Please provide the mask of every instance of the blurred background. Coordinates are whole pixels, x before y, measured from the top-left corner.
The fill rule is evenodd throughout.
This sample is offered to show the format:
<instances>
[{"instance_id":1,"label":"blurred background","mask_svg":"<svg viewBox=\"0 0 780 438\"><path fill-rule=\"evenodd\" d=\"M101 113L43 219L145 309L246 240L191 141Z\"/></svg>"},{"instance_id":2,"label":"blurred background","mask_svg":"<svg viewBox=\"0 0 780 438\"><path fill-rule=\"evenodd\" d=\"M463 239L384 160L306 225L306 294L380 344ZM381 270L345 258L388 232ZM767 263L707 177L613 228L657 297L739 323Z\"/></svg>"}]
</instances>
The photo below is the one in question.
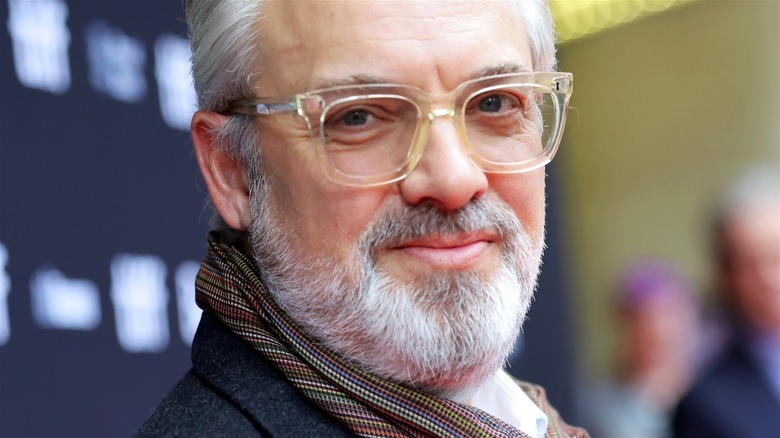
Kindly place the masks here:
<instances>
[{"instance_id":1,"label":"blurred background","mask_svg":"<svg viewBox=\"0 0 780 438\"><path fill-rule=\"evenodd\" d=\"M0 0L0 436L129 436L189 366L189 344L199 316L192 283L203 251L210 213L204 207L205 192L191 149L188 128L194 105L181 0ZM559 37L559 68L575 73L575 87L564 142L548 172L548 244L539 291L509 370L520 378L544 384L553 403L570 423L592 425L601 414L587 407L607 405L602 389L622 380L627 335L645 332L635 315L681 313L656 325L669 330L694 357L676 358L692 366L677 376L658 378L679 390L657 396L665 406L673 406L717 347L701 318L717 303L710 221L716 199L728 182L756 163L780 169L780 1L580 1L552 1Z\"/></svg>"}]
</instances>

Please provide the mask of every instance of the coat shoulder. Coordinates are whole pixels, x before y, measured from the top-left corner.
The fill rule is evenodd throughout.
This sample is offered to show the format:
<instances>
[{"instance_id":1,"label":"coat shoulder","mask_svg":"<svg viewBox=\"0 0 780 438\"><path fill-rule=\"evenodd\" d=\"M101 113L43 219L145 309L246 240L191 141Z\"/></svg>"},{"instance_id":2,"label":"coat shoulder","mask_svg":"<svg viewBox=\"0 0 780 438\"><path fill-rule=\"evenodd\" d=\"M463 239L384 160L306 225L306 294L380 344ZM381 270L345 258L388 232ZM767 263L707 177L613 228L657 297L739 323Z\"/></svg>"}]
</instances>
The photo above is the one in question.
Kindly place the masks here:
<instances>
[{"instance_id":1,"label":"coat shoulder","mask_svg":"<svg viewBox=\"0 0 780 438\"><path fill-rule=\"evenodd\" d=\"M174 387L157 408L153 410L150 416L137 432L135 437L193 437L266 435L260 425L254 424L238 407L190 370Z\"/></svg>"}]
</instances>

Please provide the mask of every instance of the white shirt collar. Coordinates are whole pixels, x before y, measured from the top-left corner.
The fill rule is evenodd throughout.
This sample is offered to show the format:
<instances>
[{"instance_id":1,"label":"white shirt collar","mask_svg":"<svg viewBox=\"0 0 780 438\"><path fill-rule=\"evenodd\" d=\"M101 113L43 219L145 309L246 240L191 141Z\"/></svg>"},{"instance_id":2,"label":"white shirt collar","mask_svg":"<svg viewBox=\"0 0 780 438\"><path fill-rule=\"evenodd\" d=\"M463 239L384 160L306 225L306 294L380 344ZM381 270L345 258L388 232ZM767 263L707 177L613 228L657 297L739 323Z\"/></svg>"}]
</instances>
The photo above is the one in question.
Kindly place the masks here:
<instances>
[{"instance_id":1,"label":"white shirt collar","mask_svg":"<svg viewBox=\"0 0 780 438\"><path fill-rule=\"evenodd\" d=\"M546 432L548 424L548 418L544 413L521 389L505 371L502 369L497 372L495 376L483 385L476 393L472 401L472 405L500 419L506 423L518 429L533 438L543 438Z\"/></svg>"}]
</instances>

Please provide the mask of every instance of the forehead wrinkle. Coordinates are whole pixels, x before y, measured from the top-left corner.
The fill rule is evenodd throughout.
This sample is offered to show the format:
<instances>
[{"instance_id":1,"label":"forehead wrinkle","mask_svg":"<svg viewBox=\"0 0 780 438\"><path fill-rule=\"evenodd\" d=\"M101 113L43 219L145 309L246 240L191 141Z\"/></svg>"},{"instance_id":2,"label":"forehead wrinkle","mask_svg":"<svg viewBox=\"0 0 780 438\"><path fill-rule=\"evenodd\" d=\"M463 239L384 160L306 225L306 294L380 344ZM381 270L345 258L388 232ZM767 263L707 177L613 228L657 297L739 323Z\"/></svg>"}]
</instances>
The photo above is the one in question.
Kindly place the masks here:
<instances>
[{"instance_id":1,"label":"forehead wrinkle","mask_svg":"<svg viewBox=\"0 0 780 438\"><path fill-rule=\"evenodd\" d=\"M472 27L464 29L462 20L457 29L442 29L441 26L430 24L445 20L445 18L385 17L378 17L373 25L367 27L365 23L347 22L345 28L356 27L361 35L361 40L347 39L335 39L331 41L332 45L348 46L355 44L396 44L413 43L421 45L428 43L438 44L443 41L454 41L485 40L486 37L490 37L486 30L483 22L472 17L467 23ZM381 29L393 29L393 33L380 32ZM386 25L381 23L386 21L392 22Z\"/></svg>"},{"instance_id":2,"label":"forehead wrinkle","mask_svg":"<svg viewBox=\"0 0 780 438\"><path fill-rule=\"evenodd\" d=\"M412 40L419 41L437 40L446 32L457 35L470 34L484 34L486 30L485 23L480 17L474 15L474 11L469 9L470 5L446 2L450 8L443 15L430 12L430 15L419 15L413 10L405 14L403 1L396 14L364 17L366 19L376 23L371 29L393 29L390 39ZM446 27L448 22L457 23L457 30L449 31ZM458 5L465 11L451 10ZM434 7L428 7L427 11L435 11ZM463 28L464 24L469 24L467 28ZM435 5L440 2L430 2ZM387 22L387 26L383 25Z\"/></svg>"}]
</instances>

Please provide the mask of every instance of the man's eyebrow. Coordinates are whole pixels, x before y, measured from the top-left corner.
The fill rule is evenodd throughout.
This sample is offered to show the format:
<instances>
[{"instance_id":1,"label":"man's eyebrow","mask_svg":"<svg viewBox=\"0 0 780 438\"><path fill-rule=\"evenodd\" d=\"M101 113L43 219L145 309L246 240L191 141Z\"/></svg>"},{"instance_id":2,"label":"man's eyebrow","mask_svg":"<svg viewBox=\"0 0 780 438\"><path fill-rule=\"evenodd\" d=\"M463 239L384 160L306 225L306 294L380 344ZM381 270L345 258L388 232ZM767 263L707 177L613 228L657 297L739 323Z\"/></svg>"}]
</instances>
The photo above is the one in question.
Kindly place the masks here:
<instances>
[{"instance_id":1,"label":"man's eyebrow","mask_svg":"<svg viewBox=\"0 0 780 438\"><path fill-rule=\"evenodd\" d=\"M314 89L317 90L326 89L334 87L350 85L359 85L382 84L388 81L378 76L362 74L353 75L343 78L329 79L321 80L315 83Z\"/></svg>"},{"instance_id":2,"label":"man's eyebrow","mask_svg":"<svg viewBox=\"0 0 780 438\"><path fill-rule=\"evenodd\" d=\"M497 75L515 73L527 73L532 71L527 67L518 63L509 62L507 63L499 64L480 70L471 77L474 78L478 78Z\"/></svg>"},{"instance_id":3,"label":"man's eyebrow","mask_svg":"<svg viewBox=\"0 0 780 438\"><path fill-rule=\"evenodd\" d=\"M314 90L320 90L334 87L350 85L366 85L390 83L388 80L379 76L364 74L356 74L344 78L324 79L315 83ZM524 73L532 71L527 67L518 63L510 62L488 67L478 71L469 77L473 79L489 76L514 73Z\"/></svg>"}]
</instances>

